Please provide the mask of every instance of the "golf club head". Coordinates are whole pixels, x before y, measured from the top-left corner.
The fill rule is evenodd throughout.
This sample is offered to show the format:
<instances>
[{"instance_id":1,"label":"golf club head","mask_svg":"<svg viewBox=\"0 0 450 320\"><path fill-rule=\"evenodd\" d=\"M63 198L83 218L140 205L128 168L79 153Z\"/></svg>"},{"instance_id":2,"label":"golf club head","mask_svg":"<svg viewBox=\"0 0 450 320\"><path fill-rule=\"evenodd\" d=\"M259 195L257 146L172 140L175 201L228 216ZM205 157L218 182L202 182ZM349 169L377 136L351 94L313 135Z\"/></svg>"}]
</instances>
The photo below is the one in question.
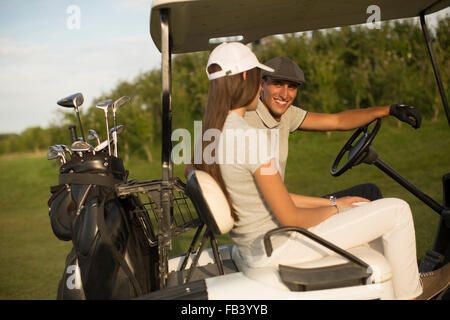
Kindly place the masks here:
<instances>
[{"instance_id":1,"label":"golf club head","mask_svg":"<svg viewBox=\"0 0 450 320\"><path fill-rule=\"evenodd\" d=\"M63 107L70 108L75 108L75 109L79 107L83 104L84 100L82 93L76 93L65 98L61 99L57 102L57 104Z\"/></svg>"},{"instance_id":2,"label":"golf club head","mask_svg":"<svg viewBox=\"0 0 450 320\"><path fill-rule=\"evenodd\" d=\"M81 152L90 151L94 148L90 144L84 141L79 140L74 142L71 147L72 152Z\"/></svg>"},{"instance_id":3,"label":"golf club head","mask_svg":"<svg viewBox=\"0 0 450 320\"><path fill-rule=\"evenodd\" d=\"M112 109L112 100L110 99L106 100L103 100L96 104L96 107L104 110L105 115L106 129L107 136L107 140L110 141L109 131L108 116L108 111L111 107ZM111 155L111 150L109 142L108 145L108 154Z\"/></svg>"},{"instance_id":4,"label":"golf club head","mask_svg":"<svg viewBox=\"0 0 450 320\"><path fill-rule=\"evenodd\" d=\"M60 145L53 145L55 146L51 146L48 148L47 157L48 160L52 160L60 157L61 159L61 163L64 164L66 163L65 153L63 149Z\"/></svg>"},{"instance_id":5,"label":"golf club head","mask_svg":"<svg viewBox=\"0 0 450 320\"><path fill-rule=\"evenodd\" d=\"M113 111L116 112L121 106L130 101L130 97L126 96L122 96L122 97L116 100L113 104Z\"/></svg>"},{"instance_id":6,"label":"golf club head","mask_svg":"<svg viewBox=\"0 0 450 320\"><path fill-rule=\"evenodd\" d=\"M98 134L95 130L91 129L90 129L88 133L89 133L88 140L92 140L96 139L99 145L100 143L100 138Z\"/></svg>"},{"instance_id":7,"label":"golf club head","mask_svg":"<svg viewBox=\"0 0 450 320\"><path fill-rule=\"evenodd\" d=\"M84 100L82 93L77 93L72 95L65 98L61 99L56 103L59 105L68 108L74 108L76 112L76 114L80 128L81 134L83 138L84 141L85 139L81 121L78 108L83 104Z\"/></svg>"},{"instance_id":8,"label":"golf club head","mask_svg":"<svg viewBox=\"0 0 450 320\"><path fill-rule=\"evenodd\" d=\"M62 148L65 153L69 152L70 155L72 155L72 151L68 146L63 144L58 144L60 145L56 145Z\"/></svg>"},{"instance_id":9,"label":"golf club head","mask_svg":"<svg viewBox=\"0 0 450 320\"><path fill-rule=\"evenodd\" d=\"M105 112L112 107L112 100L110 99L106 100L104 100L97 103L96 106L98 108L105 110Z\"/></svg>"},{"instance_id":10,"label":"golf club head","mask_svg":"<svg viewBox=\"0 0 450 320\"><path fill-rule=\"evenodd\" d=\"M111 128L110 132L111 136L115 131L118 135L119 134L124 130L124 125L118 125L118 126Z\"/></svg>"},{"instance_id":11,"label":"golf club head","mask_svg":"<svg viewBox=\"0 0 450 320\"><path fill-rule=\"evenodd\" d=\"M57 158L58 157L58 153L57 148L56 146L50 146L49 148L48 146L47 158L48 160L52 160Z\"/></svg>"}]
</instances>

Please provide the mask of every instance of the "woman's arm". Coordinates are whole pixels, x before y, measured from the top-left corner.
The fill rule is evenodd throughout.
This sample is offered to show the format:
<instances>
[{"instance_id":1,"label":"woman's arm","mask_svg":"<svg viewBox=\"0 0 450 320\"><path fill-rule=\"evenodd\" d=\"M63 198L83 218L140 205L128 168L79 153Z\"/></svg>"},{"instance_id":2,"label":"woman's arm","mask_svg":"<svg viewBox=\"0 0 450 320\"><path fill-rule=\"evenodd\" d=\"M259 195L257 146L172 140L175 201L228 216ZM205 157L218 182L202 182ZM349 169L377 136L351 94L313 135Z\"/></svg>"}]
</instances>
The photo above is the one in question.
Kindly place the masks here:
<instances>
[{"instance_id":1,"label":"woman's arm","mask_svg":"<svg viewBox=\"0 0 450 320\"><path fill-rule=\"evenodd\" d=\"M313 197L296 194L290 193L288 194L296 206L300 208L314 208L322 206L327 206L331 204L329 199L320 197ZM357 202L370 202L370 200L361 197L353 196L346 196L336 200L336 204L345 207L357 207L352 203Z\"/></svg>"},{"instance_id":2,"label":"woman's arm","mask_svg":"<svg viewBox=\"0 0 450 320\"><path fill-rule=\"evenodd\" d=\"M296 194L290 193L289 194L290 197L294 203L295 206L301 208L314 208L322 206L328 206L331 204L329 199L317 197L313 197Z\"/></svg>"},{"instance_id":3,"label":"woman's arm","mask_svg":"<svg viewBox=\"0 0 450 320\"><path fill-rule=\"evenodd\" d=\"M322 206L311 208L298 207L293 201L284 184L278 172L267 174L268 171L263 169L271 167L270 161L268 164L262 166L255 171L254 176L260 190L265 200L280 223L284 226L297 226L305 228L309 228L316 225L337 213L337 208L328 201L326 205L326 198Z\"/></svg>"},{"instance_id":4,"label":"woman's arm","mask_svg":"<svg viewBox=\"0 0 450 320\"><path fill-rule=\"evenodd\" d=\"M312 197L289 193L281 178L279 171L263 170L268 168L272 168L273 164L271 162L262 166L255 171L254 176L260 190L265 200L280 223L284 226L297 226L305 228L309 228L318 224L327 219L338 212L337 207L332 205L329 199L316 197ZM369 200L359 197L345 197L337 199L337 204L348 207L355 207L352 202L359 202L363 201L368 202Z\"/></svg>"}]
</instances>

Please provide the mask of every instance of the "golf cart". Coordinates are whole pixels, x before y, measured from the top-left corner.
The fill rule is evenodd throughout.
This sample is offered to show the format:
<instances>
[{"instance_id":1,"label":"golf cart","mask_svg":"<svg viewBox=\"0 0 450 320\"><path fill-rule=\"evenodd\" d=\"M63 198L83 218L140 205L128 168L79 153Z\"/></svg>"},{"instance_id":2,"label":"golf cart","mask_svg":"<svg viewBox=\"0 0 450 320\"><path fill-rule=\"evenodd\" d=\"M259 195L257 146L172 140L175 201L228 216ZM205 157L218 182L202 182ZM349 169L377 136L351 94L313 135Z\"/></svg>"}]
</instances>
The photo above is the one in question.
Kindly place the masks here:
<instances>
[{"instance_id":1,"label":"golf cart","mask_svg":"<svg viewBox=\"0 0 450 320\"><path fill-rule=\"evenodd\" d=\"M218 245L214 236L228 232L233 225L229 207L217 183L205 172L194 170L189 174L186 184L172 175L171 144L172 121L171 100L171 56L175 54L210 50L221 41L231 39L249 43L269 35L306 31L365 23L368 17L367 11L370 1L348 1L344 3L332 1L259 0L237 1L190 0L154 0L151 11L150 24L151 37L161 53L162 89L162 179L149 181L133 181L115 186L118 197L134 194L146 195L149 201L144 205L148 212L154 212L154 220L151 243L158 248L157 288L138 298L146 299L395 299L389 264L381 253L367 246L343 250L302 228L288 227L273 230L265 235L264 243L267 255L272 253L271 238L274 234L285 232L298 232L336 253L321 259L290 266L281 265L276 268L251 268L247 266L234 245ZM353 166L363 163L373 164L411 192L440 215L440 222L433 249L429 250L419 266L421 272L432 271L450 260L450 173L443 176L444 206L438 203L421 191L380 159L371 144L381 125L381 118L373 123L357 130L342 148L332 166L331 174L337 177ZM416 1L378 1L382 21L419 16L447 118L450 125L450 111L434 56L424 16L450 6L450 1L421 0ZM169 258L172 241L182 233L196 228L195 235L187 252L181 256ZM211 249L204 249L208 239L211 245ZM345 155L347 159L344 165L340 164Z\"/></svg>"},{"instance_id":2,"label":"golf cart","mask_svg":"<svg viewBox=\"0 0 450 320\"><path fill-rule=\"evenodd\" d=\"M230 208L219 186L207 173L197 170L191 171L185 184L180 178L174 177L172 160L171 59L173 54L211 50L215 45L227 39L239 40L247 44L271 35L322 29L366 23L370 1L349 1L342 3L329 0L318 1L272 0L221 1L215 0L153 0L150 19L150 35L161 54L162 90L161 96L162 114L162 179L142 181L127 180L124 173L120 178L123 182L114 184L115 194L120 200L132 196L139 200L139 205L133 208L133 215L138 217L148 245L152 250L152 268L149 272L153 285L138 299L220 299L224 300L249 299L297 299L301 300L332 299L395 299L390 265L382 254L366 245L344 250L302 228L285 227L272 230L263 237L267 256L272 254L272 236L286 232L298 232L335 253L324 258L294 265L281 265L271 268L252 268L247 265L234 245L218 245L216 235L228 233L233 225ZM437 203L380 159L371 144L381 126L381 119L355 131L339 153L331 168L331 175L339 176L352 167L362 163L373 164L403 186L441 216L433 248L427 252L419 266L421 272L432 271L450 261L450 173L443 176L444 205ZM381 10L381 21L419 16L447 118L450 126L450 111L434 56L424 16L450 6L448 0L391 1L383 0L376 3ZM194 234L187 253L171 258L172 241L190 231ZM205 249L208 240L211 248ZM440 297L448 295L444 291Z\"/></svg>"}]
</instances>

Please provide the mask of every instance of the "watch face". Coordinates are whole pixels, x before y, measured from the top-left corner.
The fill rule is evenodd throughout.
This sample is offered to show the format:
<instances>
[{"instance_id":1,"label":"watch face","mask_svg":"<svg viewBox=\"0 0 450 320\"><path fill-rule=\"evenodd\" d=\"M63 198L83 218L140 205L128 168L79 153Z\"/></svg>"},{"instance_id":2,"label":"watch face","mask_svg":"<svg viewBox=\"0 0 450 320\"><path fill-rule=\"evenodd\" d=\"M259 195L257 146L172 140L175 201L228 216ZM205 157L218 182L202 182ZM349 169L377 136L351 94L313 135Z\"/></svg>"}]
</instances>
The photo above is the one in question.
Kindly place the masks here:
<instances>
[{"instance_id":1,"label":"watch face","mask_svg":"<svg viewBox=\"0 0 450 320\"><path fill-rule=\"evenodd\" d=\"M330 199L331 203L333 206L336 205L336 198L334 196L330 196Z\"/></svg>"}]
</instances>

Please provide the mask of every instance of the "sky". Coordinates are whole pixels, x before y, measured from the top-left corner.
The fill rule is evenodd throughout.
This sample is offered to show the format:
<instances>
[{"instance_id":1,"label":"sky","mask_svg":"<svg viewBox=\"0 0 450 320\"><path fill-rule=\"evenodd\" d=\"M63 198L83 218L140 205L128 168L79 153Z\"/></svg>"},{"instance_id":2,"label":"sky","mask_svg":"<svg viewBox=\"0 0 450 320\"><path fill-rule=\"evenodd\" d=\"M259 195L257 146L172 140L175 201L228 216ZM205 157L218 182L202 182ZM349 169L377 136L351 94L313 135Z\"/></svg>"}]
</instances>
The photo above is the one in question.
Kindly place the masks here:
<instances>
[{"instance_id":1,"label":"sky","mask_svg":"<svg viewBox=\"0 0 450 320\"><path fill-rule=\"evenodd\" d=\"M159 67L161 57L149 34L149 18L152 0L0 0L0 133L19 133L29 127L40 126L44 128L59 119L56 110L61 109L56 103L59 99L77 92L82 92L85 100L83 107L89 107L97 97L112 90L121 80L132 80L140 74Z\"/></svg>"},{"instance_id":2,"label":"sky","mask_svg":"<svg viewBox=\"0 0 450 320\"><path fill-rule=\"evenodd\" d=\"M0 133L19 133L28 127L35 126L47 127L51 123L59 119L55 111L60 107L55 103L61 98L80 91L86 100L81 108L90 106L95 98L110 91L122 80L132 80L141 73L158 67L160 63L160 54L149 35L149 17L152 0L97 0L93 1L77 0L0 0Z\"/></svg>"}]
</instances>

